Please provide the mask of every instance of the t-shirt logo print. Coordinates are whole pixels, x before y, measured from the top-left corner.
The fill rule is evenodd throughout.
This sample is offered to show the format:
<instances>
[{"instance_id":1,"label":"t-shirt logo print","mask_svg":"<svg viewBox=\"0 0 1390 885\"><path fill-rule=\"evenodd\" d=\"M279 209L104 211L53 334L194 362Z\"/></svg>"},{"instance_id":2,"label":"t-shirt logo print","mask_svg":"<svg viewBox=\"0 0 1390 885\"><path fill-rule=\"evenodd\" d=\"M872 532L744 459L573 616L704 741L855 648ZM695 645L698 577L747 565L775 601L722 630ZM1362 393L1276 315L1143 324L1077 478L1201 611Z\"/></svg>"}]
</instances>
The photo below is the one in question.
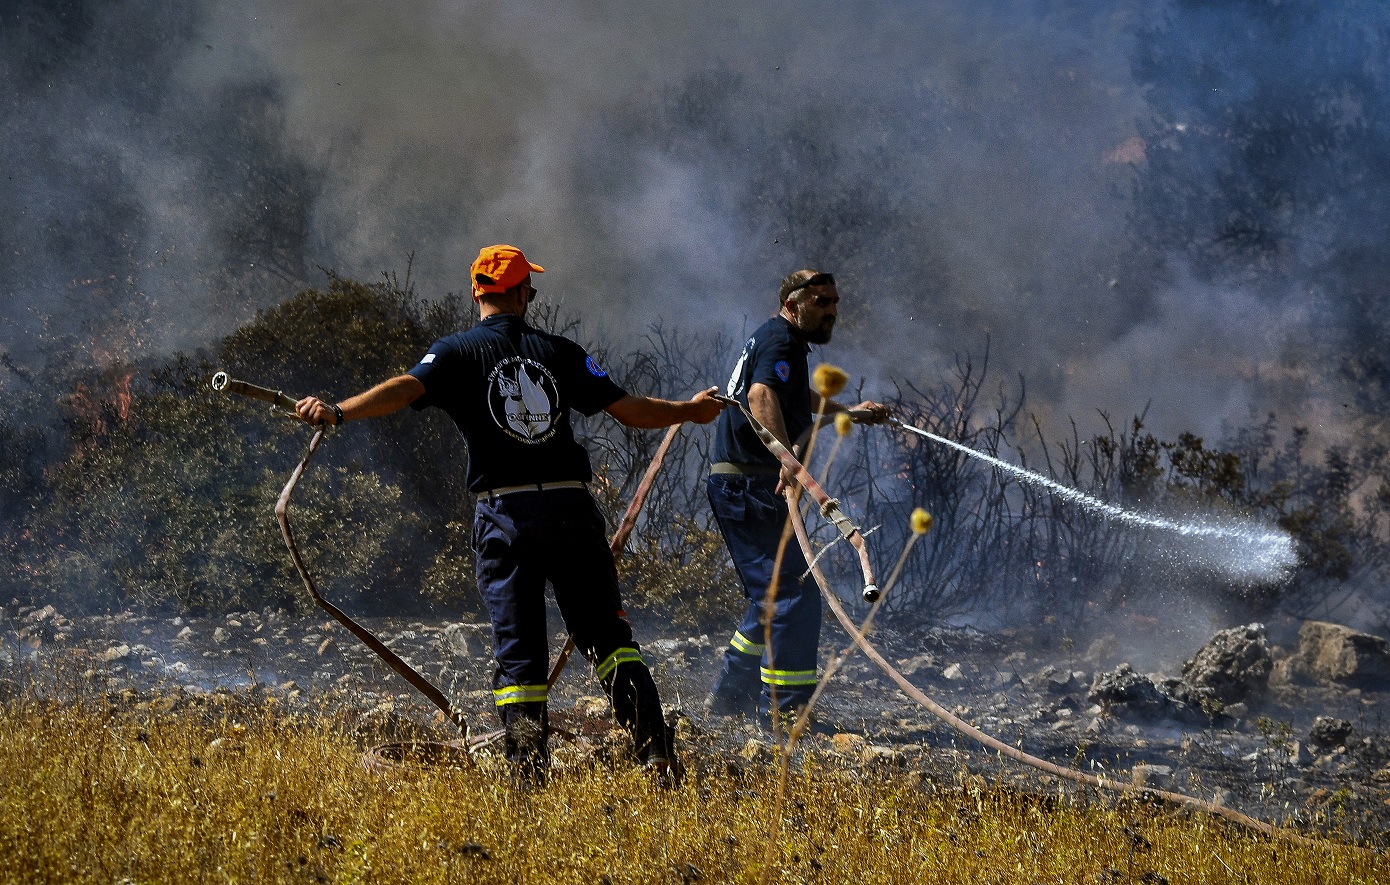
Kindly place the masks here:
<instances>
[{"instance_id":1,"label":"t-shirt logo print","mask_svg":"<svg viewBox=\"0 0 1390 885\"><path fill-rule=\"evenodd\" d=\"M495 366L489 377L488 398L492 416L499 427L511 437L525 443L541 443L553 435L557 418L556 405L559 399L557 385L551 373L541 364L521 357L513 357L504 360Z\"/></svg>"}]
</instances>

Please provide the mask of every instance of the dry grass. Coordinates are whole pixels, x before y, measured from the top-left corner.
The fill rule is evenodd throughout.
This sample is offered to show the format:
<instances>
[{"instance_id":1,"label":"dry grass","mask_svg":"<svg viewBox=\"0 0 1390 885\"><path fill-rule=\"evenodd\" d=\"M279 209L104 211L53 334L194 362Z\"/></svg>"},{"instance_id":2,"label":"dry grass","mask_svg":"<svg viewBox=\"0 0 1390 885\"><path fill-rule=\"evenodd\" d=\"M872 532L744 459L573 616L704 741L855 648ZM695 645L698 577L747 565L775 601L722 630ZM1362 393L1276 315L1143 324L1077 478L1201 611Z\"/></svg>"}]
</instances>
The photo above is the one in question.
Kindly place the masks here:
<instances>
[{"instance_id":1,"label":"dry grass","mask_svg":"<svg viewBox=\"0 0 1390 885\"><path fill-rule=\"evenodd\" d=\"M659 790L629 766L582 761L561 746L556 774L543 790L515 791L495 763L472 769L408 766L374 775L361 765L365 740L351 711L291 712L270 698L163 696L122 701L41 697L33 690L17 690L0 707L0 880L7 882L754 882L760 878L777 776L775 769L701 752L690 753L693 775L677 790ZM1390 876L1387 859L1331 845L1308 850L1250 837L1209 820L1175 818L1133 804L1110 807L999 790L969 776L954 784L933 784L910 772L856 770L812 748L792 778L770 879L781 882L968 882L977 883L1126 882L1378 882Z\"/></svg>"}]
</instances>

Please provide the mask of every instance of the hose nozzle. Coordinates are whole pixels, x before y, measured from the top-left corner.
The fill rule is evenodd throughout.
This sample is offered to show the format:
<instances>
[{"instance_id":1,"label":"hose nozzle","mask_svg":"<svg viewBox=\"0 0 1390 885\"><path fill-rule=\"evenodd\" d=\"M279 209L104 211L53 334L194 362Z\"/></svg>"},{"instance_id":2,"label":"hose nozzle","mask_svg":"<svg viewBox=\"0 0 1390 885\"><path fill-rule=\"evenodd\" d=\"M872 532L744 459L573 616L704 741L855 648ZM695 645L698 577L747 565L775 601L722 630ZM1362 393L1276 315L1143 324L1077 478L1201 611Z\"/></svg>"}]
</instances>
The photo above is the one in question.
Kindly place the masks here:
<instances>
[{"instance_id":1,"label":"hose nozzle","mask_svg":"<svg viewBox=\"0 0 1390 885\"><path fill-rule=\"evenodd\" d=\"M296 401L282 391L274 390L232 378L224 371L218 371L213 376L211 386L216 391L224 391L270 403L276 409L291 416L296 416Z\"/></svg>"}]
</instances>

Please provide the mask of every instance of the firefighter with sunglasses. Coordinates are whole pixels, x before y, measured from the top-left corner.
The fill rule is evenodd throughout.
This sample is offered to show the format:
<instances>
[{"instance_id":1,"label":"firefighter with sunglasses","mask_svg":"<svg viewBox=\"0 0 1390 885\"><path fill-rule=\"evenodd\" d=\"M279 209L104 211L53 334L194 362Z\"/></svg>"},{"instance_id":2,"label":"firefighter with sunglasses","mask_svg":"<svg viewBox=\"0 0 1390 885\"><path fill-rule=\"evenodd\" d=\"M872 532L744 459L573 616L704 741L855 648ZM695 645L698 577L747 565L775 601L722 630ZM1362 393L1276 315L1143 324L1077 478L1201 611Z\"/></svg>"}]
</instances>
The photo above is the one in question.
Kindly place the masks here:
<instances>
[{"instance_id":1,"label":"firefighter with sunglasses","mask_svg":"<svg viewBox=\"0 0 1390 885\"><path fill-rule=\"evenodd\" d=\"M822 603L798 544L792 539L783 552L769 624L766 600L774 578L774 566L789 511L781 492L792 479L759 439L740 409L728 409L721 415L715 431L707 489L711 506L749 602L742 620L724 652L722 667L705 702L706 712L718 715L758 715L766 726L791 717L808 702L816 684ZM806 268L786 276L779 289L780 310L748 338L729 379L726 395L737 399L791 451L810 428L816 414L831 415L848 409L811 389L807 358L811 346L830 342L841 300L832 274ZM888 407L867 400L852 408L852 418L859 423L879 423L888 418Z\"/></svg>"}]
</instances>

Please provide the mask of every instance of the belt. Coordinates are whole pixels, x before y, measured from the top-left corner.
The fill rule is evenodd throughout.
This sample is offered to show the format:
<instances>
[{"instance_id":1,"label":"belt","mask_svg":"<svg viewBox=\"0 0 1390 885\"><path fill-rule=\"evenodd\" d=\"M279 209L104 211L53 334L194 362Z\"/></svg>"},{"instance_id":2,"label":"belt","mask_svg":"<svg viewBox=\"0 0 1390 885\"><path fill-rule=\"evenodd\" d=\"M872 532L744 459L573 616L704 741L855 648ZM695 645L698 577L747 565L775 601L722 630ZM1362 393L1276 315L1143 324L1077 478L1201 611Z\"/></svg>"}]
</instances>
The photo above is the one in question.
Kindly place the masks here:
<instances>
[{"instance_id":1,"label":"belt","mask_svg":"<svg viewBox=\"0 0 1390 885\"><path fill-rule=\"evenodd\" d=\"M537 483L509 486L477 491L478 497L495 497L522 492L537 492L561 489L587 489L587 484L579 481L556 481L558 482Z\"/></svg>"},{"instance_id":2,"label":"belt","mask_svg":"<svg viewBox=\"0 0 1390 885\"><path fill-rule=\"evenodd\" d=\"M754 464L730 462L716 462L711 465L710 474L717 474L755 476L776 476L780 474L781 468L776 465Z\"/></svg>"}]
</instances>

